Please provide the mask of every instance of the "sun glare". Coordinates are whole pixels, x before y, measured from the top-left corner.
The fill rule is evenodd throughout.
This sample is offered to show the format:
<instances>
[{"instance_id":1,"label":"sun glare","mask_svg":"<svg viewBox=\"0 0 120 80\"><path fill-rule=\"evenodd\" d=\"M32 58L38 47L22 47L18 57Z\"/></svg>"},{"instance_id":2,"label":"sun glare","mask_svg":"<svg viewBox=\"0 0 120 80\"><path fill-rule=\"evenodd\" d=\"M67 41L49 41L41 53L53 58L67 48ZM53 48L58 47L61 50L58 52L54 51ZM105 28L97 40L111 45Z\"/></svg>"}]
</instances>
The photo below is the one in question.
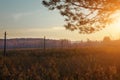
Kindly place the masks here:
<instances>
[{"instance_id":1,"label":"sun glare","mask_svg":"<svg viewBox=\"0 0 120 80\"><path fill-rule=\"evenodd\" d=\"M120 38L120 14L119 16L120 11L118 11L111 17L113 17L113 21L114 22L110 23L109 27L110 25L110 32L113 36L114 35L115 38Z\"/></svg>"}]
</instances>

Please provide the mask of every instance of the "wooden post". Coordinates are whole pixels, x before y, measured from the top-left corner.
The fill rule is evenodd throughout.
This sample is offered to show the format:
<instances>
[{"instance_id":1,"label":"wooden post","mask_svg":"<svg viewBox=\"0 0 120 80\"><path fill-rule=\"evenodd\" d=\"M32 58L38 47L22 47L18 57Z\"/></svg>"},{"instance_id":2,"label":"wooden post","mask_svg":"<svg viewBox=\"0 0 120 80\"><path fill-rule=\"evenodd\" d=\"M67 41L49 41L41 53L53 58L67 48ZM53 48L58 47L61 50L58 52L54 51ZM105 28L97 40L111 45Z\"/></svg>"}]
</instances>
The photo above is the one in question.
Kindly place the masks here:
<instances>
[{"instance_id":1,"label":"wooden post","mask_svg":"<svg viewBox=\"0 0 120 80\"><path fill-rule=\"evenodd\" d=\"M5 31L4 36L4 54L2 55L6 56L6 35L7 35Z\"/></svg>"},{"instance_id":2,"label":"wooden post","mask_svg":"<svg viewBox=\"0 0 120 80\"><path fill-rule=\"evenodd\" d=\"M61 48L62 50L64 46L62 45L64 45L63 42L65 41L61 40Z\"/></svg>"},{"instance_id":3,"label":"wooden post","mask_svg":"<svg viewBox=\"0 0 120 80\"><path fill-rule=\"evenodd\" d=\"M46 37L44 35L44 54L46 50Z\"/></svg>"}]
</instances>

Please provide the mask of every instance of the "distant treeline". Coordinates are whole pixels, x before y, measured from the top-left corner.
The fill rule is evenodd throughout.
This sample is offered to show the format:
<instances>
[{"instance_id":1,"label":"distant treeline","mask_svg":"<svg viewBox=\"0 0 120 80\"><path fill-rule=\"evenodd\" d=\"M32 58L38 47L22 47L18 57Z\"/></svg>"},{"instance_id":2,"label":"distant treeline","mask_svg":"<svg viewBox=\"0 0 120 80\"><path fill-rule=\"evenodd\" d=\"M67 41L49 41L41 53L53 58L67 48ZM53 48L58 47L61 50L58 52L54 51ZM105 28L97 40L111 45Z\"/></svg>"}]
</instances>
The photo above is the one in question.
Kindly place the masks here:
<instances>
[{"instance_id":1,"label":"distant treeline","mask_svg":"<svg viewBox=\"0 0 120 80\"><path fill-rule=\"evenodd\" d=\"M18 38L16 39L7 39L7 47L8 49L17 48L43 48L44 46L44 39L42 38ZM69 47L71 43L69 40L64 40L66 39L62 40L59 40L47 39L46 38L45 43L46 48L58 48L65 47ZM3 39L0 39L0 47L1 49L4 47L4 43L3 45L4 41Z\"/></svg>"},{"instance_id":2,"label":"distant treeline","mask_svg":"<svg viewBox=\"0 0 120 80\"><path fill-rule=\"evenodd\" d=\"M81 41L78 42L74 41L75 42L68 40L64 39L58 40L50 39L46 39L45 42L45 47L48 48L64 48L79 47L92 47L107 46L120 46L120 40L109 40L97 41L93 41L89 40L85 42ZM22 48L42 48L40 49L44 48L44 39L42 38L16 38L14 39L7 39L7 49ZM4 40L2 39L0 39L0 49L3 49L4 45L3 42L4 44Z\"/></svg>"}]
</instances>

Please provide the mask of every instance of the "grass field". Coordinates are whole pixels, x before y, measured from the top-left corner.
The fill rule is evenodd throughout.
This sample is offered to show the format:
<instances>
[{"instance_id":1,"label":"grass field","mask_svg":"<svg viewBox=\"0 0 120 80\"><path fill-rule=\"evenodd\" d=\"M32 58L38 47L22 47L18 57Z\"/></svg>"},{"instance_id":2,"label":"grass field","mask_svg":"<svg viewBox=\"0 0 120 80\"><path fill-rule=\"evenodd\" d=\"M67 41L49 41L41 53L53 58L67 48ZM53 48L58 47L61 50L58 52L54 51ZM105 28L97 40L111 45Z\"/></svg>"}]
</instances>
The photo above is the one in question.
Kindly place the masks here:
<instances>
[{"instance_id":1,"label":"grass field","mask_svg":"<svg viewBox=\"0 0 120 80\"><path fill-rule=\"evenodd\" d=\"M2 49L0 52L0 80L120 80L120 48L112 47L97 47L91 48L86 47L88 48L81 48L63 49L47 49L45 53L42 49L24 49L8 50L7 52L7 56L5 57L2 56Z\"/></svg>"}]
</instances>

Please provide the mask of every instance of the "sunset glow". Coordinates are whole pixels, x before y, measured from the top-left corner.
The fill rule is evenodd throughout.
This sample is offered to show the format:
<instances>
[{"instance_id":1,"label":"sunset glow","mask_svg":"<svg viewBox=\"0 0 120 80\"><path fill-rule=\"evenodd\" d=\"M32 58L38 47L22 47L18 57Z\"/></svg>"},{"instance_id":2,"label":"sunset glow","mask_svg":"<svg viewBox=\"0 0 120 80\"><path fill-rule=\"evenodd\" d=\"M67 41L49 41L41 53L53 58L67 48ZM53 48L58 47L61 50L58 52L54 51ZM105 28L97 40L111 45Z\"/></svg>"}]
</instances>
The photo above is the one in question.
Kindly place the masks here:
<instances>
[{"instance_id":1,"label":"sunset glow","mask_svg":"<svg viewBox=\"0 0 120 80\"><path fill-rule=\"evenodd\" d=\"M120 0L0 0L0 80L120 80Z\"/></svg>"},{"instance_id":2,"label":"sunset glow","mask_svg":"<svg viewBox=\"0 0 120 80\"><path fill-rule=\"evenodd\" d=\"M63 26L65 22L64 21L64 17L60 15L58 11L50 11L41 4L40 0L25 0L27 1L21 0L18 1L14 0L9 0L11 1L5 0L0 0L0 38L3 38L3 35L4 31L7 31L8 35L8 38L30 38L28 37L35 38L42 38L43 36L47 36L47 38L58 39L69 39L74 41L86 40L89 38L91 40L103 40L104 35L105 36L109 36L113 39L119 39L120 37L120 15L116 14L116 18L115 22L110 25L104 29L98 32L90 34L84 34L86 35L80 34L76 31L71 32L71 31L66 30Z\"/></svg>"}]
</instances>

